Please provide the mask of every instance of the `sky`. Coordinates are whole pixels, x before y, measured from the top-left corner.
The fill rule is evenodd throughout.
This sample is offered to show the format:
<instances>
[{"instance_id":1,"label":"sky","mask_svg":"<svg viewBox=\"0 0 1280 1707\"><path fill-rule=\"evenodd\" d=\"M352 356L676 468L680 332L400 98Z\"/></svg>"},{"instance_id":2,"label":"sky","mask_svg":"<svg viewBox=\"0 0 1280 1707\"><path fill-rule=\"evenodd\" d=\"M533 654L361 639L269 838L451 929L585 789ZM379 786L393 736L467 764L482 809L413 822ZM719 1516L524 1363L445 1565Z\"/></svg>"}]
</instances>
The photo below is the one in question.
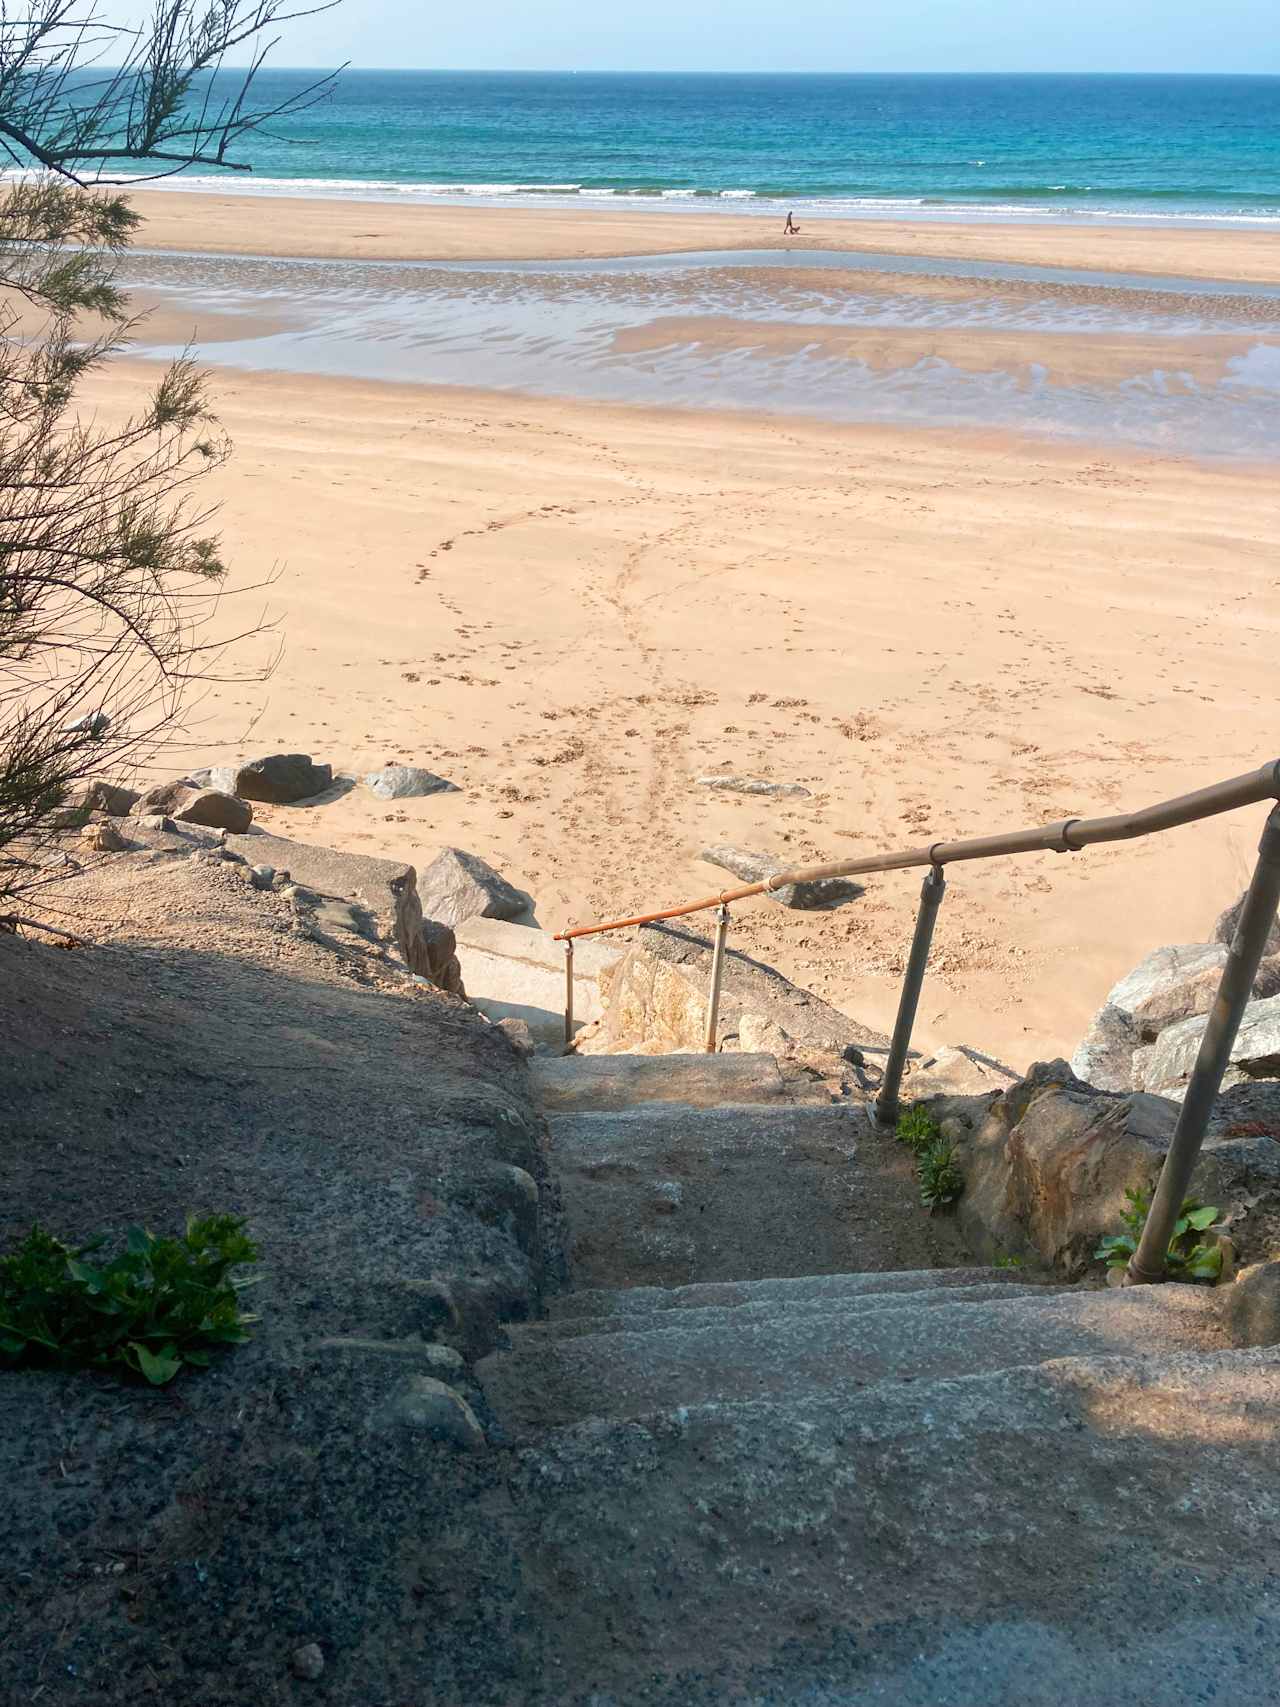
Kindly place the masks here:
<instances>
[{"instance_id":1,"label":"sky","mask_svg":"<svg viewBox=\"0 0 1280 1707\"><path fill-rule=\"evenodd\" d=\"M277 66L329 66L348 61L360 67L708 71L1069 71L1280 72L1279 0L1071 0L1063 5L1025 0L649 0L484 0L478 5L432 4L427 0L343 0L333 11L283 25L270 62ZM115 20L135 20L151 10L142 0L104 0L103 13Z\"/></svg>"}]
</instances>

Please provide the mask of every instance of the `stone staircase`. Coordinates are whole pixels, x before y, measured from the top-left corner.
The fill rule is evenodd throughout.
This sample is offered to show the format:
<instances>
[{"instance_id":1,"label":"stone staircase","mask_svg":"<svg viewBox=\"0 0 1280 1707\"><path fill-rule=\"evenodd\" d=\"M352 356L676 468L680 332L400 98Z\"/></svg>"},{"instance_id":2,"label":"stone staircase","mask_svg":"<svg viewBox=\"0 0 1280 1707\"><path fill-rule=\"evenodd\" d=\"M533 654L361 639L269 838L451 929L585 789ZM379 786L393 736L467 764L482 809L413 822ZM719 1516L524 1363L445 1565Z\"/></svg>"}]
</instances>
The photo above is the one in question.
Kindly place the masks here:
<instances>
[{"instance_id":1,"label":"stone staircase","mask_svg":"<svg viewBox=\"0 0 1280 1707\"><path fill-rule=\"evenodd\" d=\"M535 1062L579 1287L554 1300L547 1320L509 1326L506 1345L478 1364L493 1440L516 1449L501 1528L521 1585L521 1620L552 1658L541 1701L623 1704L716 1702L1054 1707L1113 1694L1166 1706L1205 1699L1272 1703L1280 1644L1280 1349L1246 1347L1229 1287L1114 1289L1038 1284L1015 1270L886 1267L887 1245L856 1219L868 1125L856 1106L797 1102L770 1056L564 1058Z\"/></svg>"}]
</instances>

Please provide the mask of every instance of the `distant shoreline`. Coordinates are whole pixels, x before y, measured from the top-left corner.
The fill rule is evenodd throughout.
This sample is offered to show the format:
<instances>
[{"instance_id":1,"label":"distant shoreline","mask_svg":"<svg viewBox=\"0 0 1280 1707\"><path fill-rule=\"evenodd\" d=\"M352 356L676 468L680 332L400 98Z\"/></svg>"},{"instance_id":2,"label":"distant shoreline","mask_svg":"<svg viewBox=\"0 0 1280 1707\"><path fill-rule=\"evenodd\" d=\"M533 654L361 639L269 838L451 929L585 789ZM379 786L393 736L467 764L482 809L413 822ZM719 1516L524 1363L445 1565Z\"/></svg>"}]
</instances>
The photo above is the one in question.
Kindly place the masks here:
<instances>
[{"instance_id":1,"label":"distant shoreline","mask_svg":"<svg viewBox=\"0 0 1280 1707\"><path fill-rule=\"evenodd\" d=\"M607 205L590 207L507 207L476 201L407 204L302 195L220 192L150 187L131 190L130 198L145 220L137 248L231 255L271 255L283 258L450 261L609 259L671 252L787 249L780 226L752 213ZM1266 284L1280 283L1280 244L1274 232L1239 228L959 221L912 219L810 219L800 217L803 248L886 253Z\"/></svg>"}]
</instances>

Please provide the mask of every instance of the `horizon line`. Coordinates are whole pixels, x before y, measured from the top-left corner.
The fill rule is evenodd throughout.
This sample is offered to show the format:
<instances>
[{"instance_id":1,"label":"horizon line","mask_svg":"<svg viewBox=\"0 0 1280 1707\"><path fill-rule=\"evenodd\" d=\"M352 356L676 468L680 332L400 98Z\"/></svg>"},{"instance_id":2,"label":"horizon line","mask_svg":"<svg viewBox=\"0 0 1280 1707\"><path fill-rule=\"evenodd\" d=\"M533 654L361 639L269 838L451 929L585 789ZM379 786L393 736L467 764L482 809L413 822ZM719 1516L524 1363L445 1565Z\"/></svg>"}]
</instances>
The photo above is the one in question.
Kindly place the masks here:
<instances>
[{"instance_id":1,"label":"horizon line","mask_svg":"<svg viewBox=\"0 0 1280 1707\"><path fill-rule=\"evenodd\" d=\"M1015 77L1038 78L1184 78L1190 80L1237 78L1280 81L1280 71L1229 70L1201 71L1158 69L1136 70L1023 69L943 70L863 70L795 69L776 71L752 69L583 67L390 66L364 65L349 61L334 65L267 65L261 69L268 71L330 72L357 71L389 75L433 74L438 75L540 76L679 77L870 78ZM248 68L227 65L218 69L231 74Z\"/></svg>"}]
</instances>

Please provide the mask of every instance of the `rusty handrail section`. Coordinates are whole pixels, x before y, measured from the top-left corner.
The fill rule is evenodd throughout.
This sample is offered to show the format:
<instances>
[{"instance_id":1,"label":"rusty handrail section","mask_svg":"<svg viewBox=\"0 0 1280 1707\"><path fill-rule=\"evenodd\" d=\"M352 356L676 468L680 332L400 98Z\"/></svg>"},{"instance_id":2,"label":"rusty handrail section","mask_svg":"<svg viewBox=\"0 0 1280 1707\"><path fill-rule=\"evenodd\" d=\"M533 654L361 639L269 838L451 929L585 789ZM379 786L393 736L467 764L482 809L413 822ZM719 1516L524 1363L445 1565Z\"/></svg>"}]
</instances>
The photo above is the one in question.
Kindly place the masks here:
<instances>
[{"instance_id":1,"label":"rusty handrail section","mask_svg":"<svg viewBox=\"0 0 1280 1707\"><path fill-rule=\"evenodd\" d=\"M948 864L1039 851L1078 852L1091 845L1144 837L1269 799L1280 799L1280 759L1276 759L1251 772L1137 811L1107 817L1069 819L1028 829L951 842L936 842L922 847L799 868L775 874L767 880L722 891L702 899L642 915L568 929L556 935L555 940L566 941L683 916L723 906L802 882L921 867L940 868Z\"/></svg>"}]
</instances>

